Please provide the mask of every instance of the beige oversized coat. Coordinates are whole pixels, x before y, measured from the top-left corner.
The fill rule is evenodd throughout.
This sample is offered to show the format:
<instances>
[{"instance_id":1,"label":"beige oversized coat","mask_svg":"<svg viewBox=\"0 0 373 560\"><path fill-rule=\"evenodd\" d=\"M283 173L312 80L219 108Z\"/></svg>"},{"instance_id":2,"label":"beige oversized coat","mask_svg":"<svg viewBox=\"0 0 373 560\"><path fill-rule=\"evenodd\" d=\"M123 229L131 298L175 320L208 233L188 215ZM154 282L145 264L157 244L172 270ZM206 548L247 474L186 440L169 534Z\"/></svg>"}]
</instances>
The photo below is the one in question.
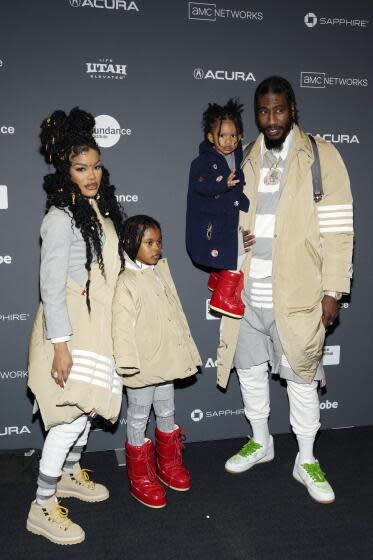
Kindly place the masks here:
<instances>
[{"instance_id":1,"label":"beige oversized coat","mask_svg":"<svg viewBox=\"0 0 373 560\"><path fill-rule=\"evenodd\" d=\"M324 196L317 205L313 199L311 166L313 161L313 154L310 140L299 127L295 125L295 144L291 154L280 202L277 210L273 243L273 298L276 323L285 354L293 370L307 382L312 381L321 358L325 335L325 330L321 319L322 315L321 301L325 290L349 293L352 270L353 233L350 225L341 225L352 212L352 198L347 171L337 150L331 144L316 138L320 157ZM246 181L245 193L250 200L249 214L240 212L240 225L246 230L254 231L261 158L260 152L263 135L260 133L243 167ZM223 388L227 386L236 348L241 320L223 317L218 354L217 383ZM246 255L242 269L246 279L250 268L251 253ZM319 219L324 224L320 228Z\"/></svg>"},{"instance_id":2,"label":"beige oversized coat","mask_svg":"<svg viewBox=\"0 0 373 560\"><path fill-rule=\"evenodd\" d=\"M45 322L42 302L37 312L32 331L29 350L29 372L28 385L36 397L46 429L64 423L70 423L84 413L93 411L114 423L119 415L122 397L122 383L115 370L113 356L113 348L111 336L111 304L120 267L120 261L118 253L118 239L111 219L103 219L96 208L105 237L102 253L105 267L105 278L101 273L97 263L92 264L90 291L91 313L88 312L85 293L82 287L71 278L67 278L66 297L69 319L74 331L68 344L72 357L73 365L65 387L61 388L51 377L51 371L54 354L53 345L46 335Z\"/></svg>"},{"instance_id":3,"label":"beige oversized coat","mask_svg":"<svg viewBox=\"0 0 373 560\"><path fill-rule=\"evenodd\" d=\"M166 259L161 259L156 266L141 269L131 262L131 269L126 264L126 268L119 277L113 302L113 317L112 332L114 347L114 355L118 372L122 377L124 386L136 388L157 384L180 378L185 378L194 374L201 363L199 354L191 335Z\"/></svg>"}]
</instances>

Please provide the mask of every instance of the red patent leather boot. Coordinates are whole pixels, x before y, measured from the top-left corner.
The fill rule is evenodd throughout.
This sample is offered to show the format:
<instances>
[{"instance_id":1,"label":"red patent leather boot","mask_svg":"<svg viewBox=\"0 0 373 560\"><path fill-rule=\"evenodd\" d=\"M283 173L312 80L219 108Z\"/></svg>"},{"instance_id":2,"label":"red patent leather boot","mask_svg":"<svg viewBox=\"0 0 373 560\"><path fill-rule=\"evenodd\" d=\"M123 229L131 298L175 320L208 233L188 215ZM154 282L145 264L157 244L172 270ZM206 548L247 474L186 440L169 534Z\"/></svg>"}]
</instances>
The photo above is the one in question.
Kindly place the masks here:
<instances>
[{"instance_id":1,"label":"red patent leather boot","mask_svg":"<svg viewBox=\"0 0 373 560\"><path fill-rule=\"evenodd\" d=\"M156 476L156 471L153 445L150 439L146 439L145 443L140 446L133 446L126 442L125 446L130 493L140 502L145 505L152 508L161 508L165 506L167 502L164 489L159 482Z\"/></svg>"},{"instance_id":2,"label":"red patent leather boot","mask_svg":"<svg viewBox=\"0 0 373 560\"><path fill-rule=\"evenodd\" d=\"M208 284L208 289L213 292L215 289L217 285L220 272L221 271L214 271L216 272L211 272L209 277Z\"/></svg>"},{"instance_id":3,"label":"red patent leather boot","mask_svg":"<svg viewBox=\"0 0 373 560\"><path fill-rule=\"evenodd\" d=\"M182 431L178 425L172 433L162 432L157 428L155 433L156 441L157 472L160 480L166 485L172 489L179 491L188 491L191 487L191 481L189 473L187 469L183 464L182 459L182 450L184 447L182 440Z\"/></svg>"},{"instance_id":4,"label":"red patent leather boot","mask_svg":"<svg viewBox=\"0 0 373 560\"><path fill-rule=\"evenodd\" d=\"M218 282L210 301L210 309L234 318L240 318L243 316L245 308L241 298L241 293L243 286L243 272L232 272L228 270L224 270L219 273Z\"/></svg>"}]
</instances>

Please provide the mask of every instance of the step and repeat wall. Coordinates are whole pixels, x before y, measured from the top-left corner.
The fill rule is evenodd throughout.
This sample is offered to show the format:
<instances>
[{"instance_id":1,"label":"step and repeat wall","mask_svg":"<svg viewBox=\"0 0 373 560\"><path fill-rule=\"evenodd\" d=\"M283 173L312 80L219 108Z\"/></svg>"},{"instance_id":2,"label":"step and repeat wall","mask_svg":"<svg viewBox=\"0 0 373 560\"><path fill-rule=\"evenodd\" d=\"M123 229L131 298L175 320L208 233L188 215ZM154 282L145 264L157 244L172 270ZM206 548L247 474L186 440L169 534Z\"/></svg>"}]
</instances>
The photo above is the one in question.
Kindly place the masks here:
<instances>
[{"instance_id":1,"label":"step and repeat wall","mask_svg":"<svg viewBox=\"0 0 373 560\"><path fill-rule=\"evenodd\" d=\"M356 236L352 295L341 302L340 324L327 336L324 359L328 385L319 398L323 429L372 424L371 308L372 278L371 218L373 205L371 150L371 89L373 6L365 0L261 1L222 0L206 3L181 0L1 0L0 11L0 445L2 449L41 447L44 436L40 417L32 415L33 399L27 388L27 357L28 341L39 296L40 224L45 211L45 194L42 189L43 175L51 171L40 157L38 135L41 121L55 109L69 110L77 105L96 116L96 135L118 196L128 215L147 213L159 220L164 231L164 255L168 257L178 291L203 360L201 371L192 381L176 387L176 420L186 429L188 441L206 440L245 436L249 431L235 373L225 393L217 388L215 362L220 322L208 313L207 275L193 266L186 252L184 238L186 197L190 162L196 155L202 137L201 116L210 101L222 103L236 95L244 104L245 142L257 137L253 109L254 90L261 80L276 73L290 80L295 90L302 129L335 144L349 169L355 204ZM88 449L122 448L125 435L126 398L115 427L97 419ZM271 430L275 433L290 431L285 387L275 378L271 382Z\"/></svg>"}]
</instances>

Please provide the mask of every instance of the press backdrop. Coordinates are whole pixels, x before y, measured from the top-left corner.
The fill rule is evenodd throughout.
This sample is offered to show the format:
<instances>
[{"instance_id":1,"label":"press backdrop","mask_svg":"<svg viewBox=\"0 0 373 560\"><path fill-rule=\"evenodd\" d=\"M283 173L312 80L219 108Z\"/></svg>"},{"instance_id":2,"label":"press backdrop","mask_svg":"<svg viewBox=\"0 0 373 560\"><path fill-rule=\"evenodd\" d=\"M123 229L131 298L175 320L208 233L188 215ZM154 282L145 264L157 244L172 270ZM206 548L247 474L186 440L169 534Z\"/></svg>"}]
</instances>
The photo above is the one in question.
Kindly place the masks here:
<instances>
[{"instance_id":1,"label":"press backdrop","mask_svg":"<svg viewBox=\"0 0 373 560\"><path fill-rule=\"evenodd\" d=\"M303 129L334 143L349 169L355 202L356 246L354 260L355 274L351 299L343 300L339 326L328 336L324 360L328 381L327 390L321 396L322 428L372 424L373 420L373 385L371 359L371 295L372 291L371 222L373 204L371 150L372 17L373 6L365 0L262 1L219 0L215 3L198 3L181 0L1 0L0 11L0 449L42 447L43 435L40 418L32 418L32 398L27 392L27 346L33 319L39 298L38 273L40 254L39 227L44 214L45 196L42 187L43 175L50 171L37 151L40 121L58 107L68 111L76 104L97 116L98 141L102 144L102 156L128 215L147 212L162 223L167 257L191 328L203 360L202 370L193 382L176 390L177 421L185 427L190 441L238 437L248 433L236 376L232 375L227 392L217 389L215 364L219 325L207 312L207 276L192 265L186 253L184 239L186 197L189 167L201 140L201 116L209 101L224 103L230 96L238 96L244 104L245 141L251 141L257 135L253 113L253 92L260 81L273 73L287 77L294 86ZM110 429L98 420L88 449L110 449L124 446L126 404L125 399L118 425ZM289 431L287 393L278 380L271 381L271 428L274 433Z\"/></svg>"}]
</instances>

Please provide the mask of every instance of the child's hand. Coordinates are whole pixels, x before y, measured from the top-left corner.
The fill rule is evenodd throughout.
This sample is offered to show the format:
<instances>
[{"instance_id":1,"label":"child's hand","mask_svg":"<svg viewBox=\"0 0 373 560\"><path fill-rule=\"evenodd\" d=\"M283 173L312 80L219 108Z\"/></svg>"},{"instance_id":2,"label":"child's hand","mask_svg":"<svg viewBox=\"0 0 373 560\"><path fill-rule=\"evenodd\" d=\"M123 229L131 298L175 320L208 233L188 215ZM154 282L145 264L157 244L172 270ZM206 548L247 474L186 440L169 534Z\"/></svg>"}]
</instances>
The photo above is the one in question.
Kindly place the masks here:
<instances>
[{"instance_id":1,"label":"child's hand","mask_svg":"<svg viewBox=\"0 0 373 560\"><path fill-rule=\"evenodd\" d=\"M235 176L236 172L234 169L229 175L227 180L227 184L229 188L233 188L235 186L240 182L239 179L235 179Z\"/></svg>"}]
</instances>

